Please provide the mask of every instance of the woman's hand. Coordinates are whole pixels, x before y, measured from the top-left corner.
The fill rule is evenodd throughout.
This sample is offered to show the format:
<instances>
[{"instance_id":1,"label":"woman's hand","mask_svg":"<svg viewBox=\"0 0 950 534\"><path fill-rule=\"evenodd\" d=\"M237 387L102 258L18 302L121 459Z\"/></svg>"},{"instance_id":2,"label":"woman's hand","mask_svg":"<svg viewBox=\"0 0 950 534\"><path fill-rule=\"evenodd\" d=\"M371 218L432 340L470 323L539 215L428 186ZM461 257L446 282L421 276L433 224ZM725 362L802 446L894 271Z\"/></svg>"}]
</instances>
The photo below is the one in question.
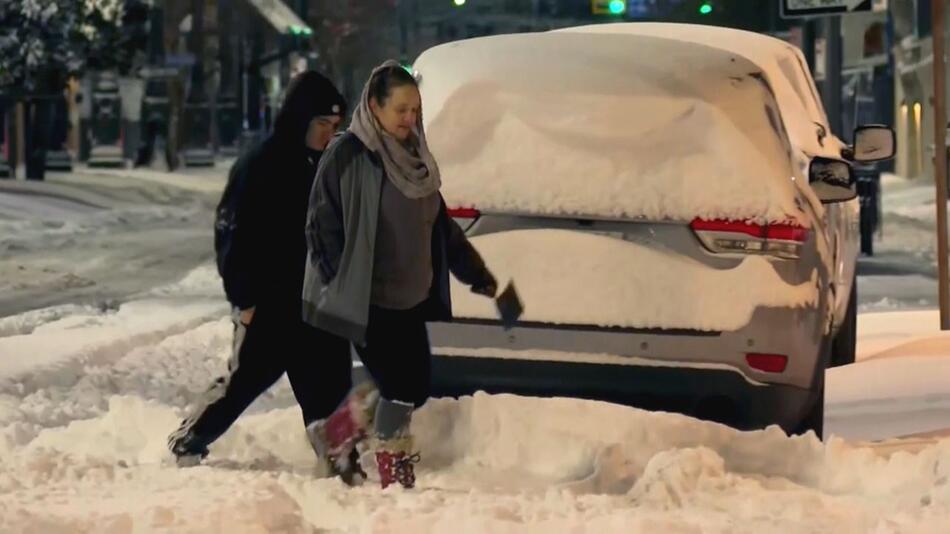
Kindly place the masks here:
<instances>
[{"instance_id":1,"label":"woman's hand","mask_svg":"<svg viewBox=\"0 0 950 534\"><path fill-rule=\"evenodd\" d=\"M256 307L252 307L247 309L240 311L239 317L239 321L245 326L249 326L253 319Z\"/></svg>"},{"instance_id":2,"label":"woman's hand","mask_svg":"<svg viewBox=\"0 0 950 534\"><path fill-rule=\"evenodd\" d=\"M478 283L471 286L471 292L482 295L490 298L494 298L497 292L497 282L491 273L486 271L486 279Z\"/></svg>"}]
</instances>

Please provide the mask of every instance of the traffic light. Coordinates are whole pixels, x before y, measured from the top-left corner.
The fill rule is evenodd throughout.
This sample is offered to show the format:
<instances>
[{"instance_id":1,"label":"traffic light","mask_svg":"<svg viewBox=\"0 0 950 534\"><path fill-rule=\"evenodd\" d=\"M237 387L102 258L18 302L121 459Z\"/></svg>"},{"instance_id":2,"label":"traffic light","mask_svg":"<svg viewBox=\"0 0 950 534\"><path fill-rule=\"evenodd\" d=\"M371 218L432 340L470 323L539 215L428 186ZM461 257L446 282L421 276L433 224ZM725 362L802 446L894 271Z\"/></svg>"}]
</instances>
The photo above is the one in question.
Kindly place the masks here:
<instances>
[{"instance_id":1,"label":"traffic light","mask_svg":"<svg viewBox=\"0 0 950 534\"><path fill-rule=\"evenodd\" d=\"M459 7L465 6L466 0L453 0L453 2L454 6Z\"/></svg>"},{"instance_id":2,"label":"traffic light","mask_svg":"<svg viewBox=\"0 0 950 534\"><path fill-rule=\"evenodd\" d=\"M591 0L591 12L595 15L610 15L617 16L625 14L627 10L627 4L626 0Z\"/></svg>"},{"instance_id":3,"label":"traffic light","mask_svg":"<svg viewBox=\"0 0 950 534\"><path fill-rule=\"evenodd\" d=\"M699 7L698 11L700 15L709 15L714 11L714 7L712 3L707 1L708 2L702 2Z\"/></svg>"}]
</instances>

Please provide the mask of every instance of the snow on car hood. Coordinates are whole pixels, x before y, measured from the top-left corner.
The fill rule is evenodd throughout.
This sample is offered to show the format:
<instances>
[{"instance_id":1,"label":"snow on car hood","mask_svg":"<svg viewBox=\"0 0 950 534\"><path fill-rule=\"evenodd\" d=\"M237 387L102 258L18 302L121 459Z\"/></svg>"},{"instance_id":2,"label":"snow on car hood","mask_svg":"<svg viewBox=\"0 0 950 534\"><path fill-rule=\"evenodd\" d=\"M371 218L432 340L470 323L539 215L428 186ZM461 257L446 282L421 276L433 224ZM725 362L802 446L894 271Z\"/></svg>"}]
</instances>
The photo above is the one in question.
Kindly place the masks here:
<instances>
[{"instance_id":1,"label":"snow on car hood","mask_svg":"<svg viewBox=\"0 0 950 534\"><path fill-rule=\"evenodd\" d=\"M808 307L817 304L817 273L813 273L812 280L796 286L783 281L764 257L748 257L732 269L714 269L688 258L611 237L564 230L520 230L474 237L471 241L501 284L513 280L525 306L522 321L644 328L680 328L730 332L746 325L757 307ZM497 315L492 300L471 293L468 288L452 279L453 314L461 318L495 319Z\"/></svg>"},{"instance_id":2,"label":"snow on car hood","mask_svg":"<svg viewBox=\"0 0 950 534\"><path fill-rule=\"evenodd\" d=\"M578 214L630 218L689 220L695 217L768 220L772 222L799 218L788 142L778 109L761 69L747 59L719 49L653 36L553 32L481 38L438 46L423 53L415 64L420 77L427 137L443 173L443 192L450 205L540 214Z\"/></svg>"}]
</instances>

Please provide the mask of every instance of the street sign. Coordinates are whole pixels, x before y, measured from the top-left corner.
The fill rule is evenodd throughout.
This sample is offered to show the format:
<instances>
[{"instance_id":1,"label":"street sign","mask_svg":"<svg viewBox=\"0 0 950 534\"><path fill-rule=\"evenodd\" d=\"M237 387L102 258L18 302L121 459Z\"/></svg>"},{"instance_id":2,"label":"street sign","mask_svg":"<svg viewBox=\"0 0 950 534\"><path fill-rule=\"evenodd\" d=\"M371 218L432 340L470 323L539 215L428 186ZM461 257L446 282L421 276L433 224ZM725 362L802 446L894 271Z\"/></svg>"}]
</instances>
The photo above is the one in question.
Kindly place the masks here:
<instances>
[{"instance_id":1,"label":"street sign","mask_svg":"<svg viewBox=\"0 0 950 534\"><path fill-rule=\"evenodd\" d=\"M835 15L846 14L856 12L866 12L871 11L873 2L872 0L781 0L781 13L783 18L801 18L814 17L826 15Z\"/></svg>"}]
</instances>

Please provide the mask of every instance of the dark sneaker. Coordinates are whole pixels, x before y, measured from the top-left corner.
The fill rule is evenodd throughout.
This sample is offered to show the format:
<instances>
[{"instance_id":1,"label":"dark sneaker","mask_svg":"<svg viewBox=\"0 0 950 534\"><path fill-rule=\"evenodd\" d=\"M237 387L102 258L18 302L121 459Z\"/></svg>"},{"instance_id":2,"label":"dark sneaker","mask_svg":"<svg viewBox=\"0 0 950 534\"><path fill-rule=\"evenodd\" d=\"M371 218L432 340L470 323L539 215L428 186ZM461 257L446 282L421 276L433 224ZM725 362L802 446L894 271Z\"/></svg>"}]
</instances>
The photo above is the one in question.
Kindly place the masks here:
<instances>
[{"instance_id":1,"label":"dark sneaker","mask_svg":"<svg viewBox=\"0 0 950 534\"><path fill-rule=\"evenodd\" d=\"M175 457L178 467L192 467L200 464L203 459L208 456L209 452L207 446L199 442L194 433L189 431L183 434L177 431L169 437L168 444L169 449Z\"/></svg>"}]
</instances>

